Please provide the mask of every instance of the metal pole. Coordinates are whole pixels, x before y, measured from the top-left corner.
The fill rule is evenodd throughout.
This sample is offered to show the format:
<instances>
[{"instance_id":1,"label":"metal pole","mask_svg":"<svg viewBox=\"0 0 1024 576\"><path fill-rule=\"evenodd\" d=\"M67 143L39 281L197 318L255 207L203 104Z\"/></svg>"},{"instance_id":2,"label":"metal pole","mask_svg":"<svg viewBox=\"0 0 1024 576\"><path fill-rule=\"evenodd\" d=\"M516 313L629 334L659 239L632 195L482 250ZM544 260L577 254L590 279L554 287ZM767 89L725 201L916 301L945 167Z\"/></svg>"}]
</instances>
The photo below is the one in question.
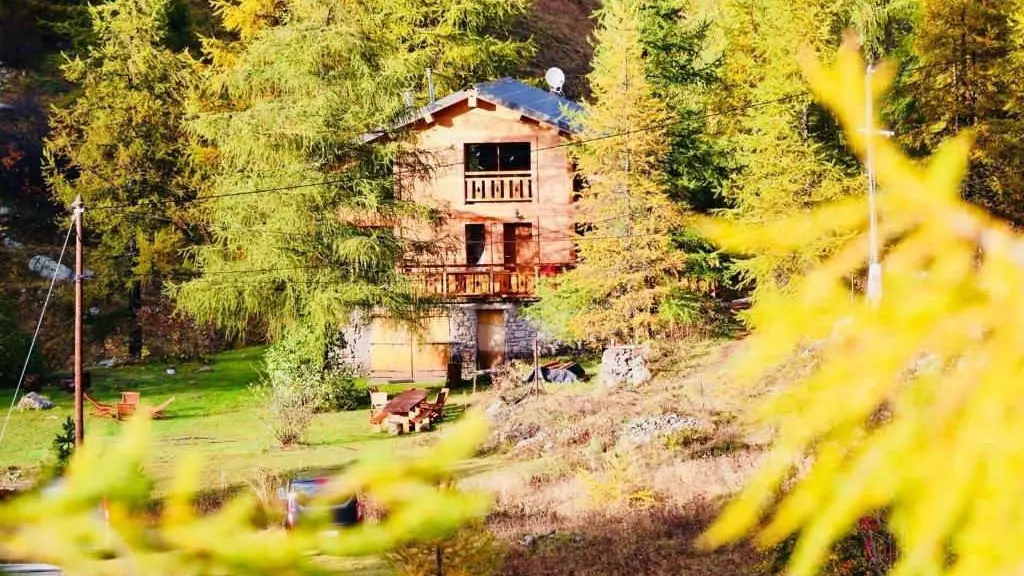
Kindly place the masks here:
<instances>
[{"instance_id":1,"label":"metal pole","mask_svg":"<svg viewBox=\"0 0 1024 576\"><path fill-rule=\"evenodd\" d=\"M84 205L79 195L72 205L75 227L76 243L74 288L75 308L74 331L74 401L75 423L75 448L80 448L84 441L83 390L82 352L83 306L83 244L82 215L84 211Z\"/></svg>"},{"instance_id":2,"label":"metal pole","mask_svg":"<svg viewBox=\"0 0 1024 576\"><path fill-rule=\"evenodd\" d=\"M880 302L882 295L882 288L881 277L882 271L879 254L879 246L877 226L876 193L873 159L873 145L872 140L875 135L873 97L871 83L873 72L873 66L868 65L865 77L866 101L866 121L865 125L866 145L866 165L868 185L869 217L869 266L867 284L867 296L872 305L877 306Z\"/></svg>"}]
</instances>

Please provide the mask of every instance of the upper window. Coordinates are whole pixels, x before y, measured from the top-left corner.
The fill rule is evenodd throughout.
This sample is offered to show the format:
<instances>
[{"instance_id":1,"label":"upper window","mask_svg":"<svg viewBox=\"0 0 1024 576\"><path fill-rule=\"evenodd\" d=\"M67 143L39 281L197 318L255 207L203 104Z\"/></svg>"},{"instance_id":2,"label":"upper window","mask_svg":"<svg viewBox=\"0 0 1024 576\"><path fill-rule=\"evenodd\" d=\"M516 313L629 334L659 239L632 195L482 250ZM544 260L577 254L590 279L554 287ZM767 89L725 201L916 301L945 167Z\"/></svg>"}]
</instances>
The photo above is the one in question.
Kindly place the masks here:
<instances>
[{"instance_id":1,"label":"upper window","mask_svg":"<svg viewBox=\"0 0 1024 576\"><path fill-rule=\"evenodd\" d=\"M529 143L479 143L465 145L465 172L498 172L531 171L531 147Z\"/></svg>"}]
</instances>

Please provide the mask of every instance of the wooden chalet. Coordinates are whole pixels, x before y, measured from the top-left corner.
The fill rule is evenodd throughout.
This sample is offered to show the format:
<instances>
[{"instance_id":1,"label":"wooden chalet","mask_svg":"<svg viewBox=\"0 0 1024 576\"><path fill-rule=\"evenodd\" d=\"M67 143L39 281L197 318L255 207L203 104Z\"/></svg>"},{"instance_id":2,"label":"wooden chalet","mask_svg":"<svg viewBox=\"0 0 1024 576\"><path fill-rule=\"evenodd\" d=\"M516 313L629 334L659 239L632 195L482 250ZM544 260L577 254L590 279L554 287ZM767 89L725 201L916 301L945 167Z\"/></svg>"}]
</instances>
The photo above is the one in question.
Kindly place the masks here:
<instances>
[{"instance_id":1,"label":"wooden chalet","mask_svg":"<svg viewBox=\"0 0 1024 576\"><path fill-rule=\"evenodd\" d=\"M473 86L429 104L402 125L414 131L417 149L429 153L430 177L410 177L397 170L396 178L404 179L400 188L416 202L441 210L447 217L443 226L406 232L437 249L403 264L403 270L427 292L444 304L414 329L380 316L357 319L345 334L342 360L380 380L419 380L443 377L450 359L458 357L466 372L487 368L512 357L532 357L536 331L518 312L535 298L538 279L562 272L574 262L574 172L567 145L574 133L571 117L580 111L579 105L556 94L507 78Z\"/></svg>"}]
</instances>

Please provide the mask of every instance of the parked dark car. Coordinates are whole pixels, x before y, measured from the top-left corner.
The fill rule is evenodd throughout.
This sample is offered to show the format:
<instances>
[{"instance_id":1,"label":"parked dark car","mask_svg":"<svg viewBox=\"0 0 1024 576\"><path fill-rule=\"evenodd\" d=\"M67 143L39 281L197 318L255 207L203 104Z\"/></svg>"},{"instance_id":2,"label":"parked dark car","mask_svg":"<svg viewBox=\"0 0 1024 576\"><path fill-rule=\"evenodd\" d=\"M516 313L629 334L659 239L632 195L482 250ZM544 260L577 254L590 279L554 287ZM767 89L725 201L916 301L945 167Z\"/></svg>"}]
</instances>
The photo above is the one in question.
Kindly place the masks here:
<instances>
[{"instance_id":1,"label":"parked dark car","mask_svg":"<svg viewBox=\"0 0 1024 576\"><path fill-rule=\"evenodd\" d=\"M312 512L322 510L318 508L314 508L306 504L321 494L330 479L323 477L316 478L294 479L289 482L287 486L279 491L279 497L285 502L286 510L285 524L287 528L293 528ZM339 527L351 526L362 522L362 508L358 497L353 496L342 502L329 504L326 512L332 526Z\"/></svg>"}]
</instances>

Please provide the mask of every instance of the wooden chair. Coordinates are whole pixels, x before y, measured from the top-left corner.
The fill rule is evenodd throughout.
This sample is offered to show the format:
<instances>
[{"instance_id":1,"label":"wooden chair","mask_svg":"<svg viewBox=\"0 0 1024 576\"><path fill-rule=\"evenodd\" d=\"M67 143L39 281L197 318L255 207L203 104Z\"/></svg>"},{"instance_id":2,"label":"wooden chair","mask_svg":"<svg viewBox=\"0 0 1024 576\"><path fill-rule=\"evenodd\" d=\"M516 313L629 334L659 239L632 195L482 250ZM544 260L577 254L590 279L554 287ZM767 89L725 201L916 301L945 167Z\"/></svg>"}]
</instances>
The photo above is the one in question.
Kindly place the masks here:
<instances>
[{"instance_id":1,"label":"wooden chair","mask_svg":"<svg viewBox=\"0 0 1024 576\"><path fill-rule=\"evenodd\" d=\"M436 397L434 402L430 403L425 402L420 405L420 413L425 415L429 418L430 424L434 424L443 420L443 413L446 402L450 392L450 388L442 388Z\"/></svg>"},{"instance_id":2,"label":"wooden chair","mask_svg":"<svg viewBox=\"0 0 1024 576\"><path fill-rule=\"evenodd\" d=\"M374 418L388 403L388 397L387 393L374 391L370 391L370 398L371 402L370 409L370 415L371 423L373 422Z\"/></svg>"},{"instance_id":3,"label":"wooden chair","mask_svg":"<svg viewBox=\"0 0 1024 576\"><path fill-rule=\"evenodd\" d=\"M83 397L93 406L92 415L100 417L116 417L117 409L116 405L107 404L99 402L83 391Z\"/></svg>"},{"instance_id":4,"label":"wooden chair","mask_svg":"<svg viewBox=\"0 0 1024 576\"><path fill-rule=\"evenodd\" d=\"M416 432L420 432L431 427L432 423L431 417L432 411L423 409L421 408L418 413L409 420L411 426Z\"/></svg>"},{"instance_id":5,"label":"wooden chair","mask_svg":"<svg viewBox=\"0 0 1024 576\"><path fill-rule=\"evenodd\" d=\"M117 403L117 409L116 418L119 420L124 420L129 418L135 413L137 408L137 404L128 403L124 402Z\"/></svg>"},{"instance_id":6,"label":"wooden chair","mask_svg":"<svg viewBox=\"0 0 1024 576\"><path fill-rule=\"evenodd\" d=\"M176 397L172 397L167 400L161 404L156 407L150 409L149 411L151 419L161 419L165 417L163 413L169 405L173 403Z\"/></svg>"},{"instance_id":7,"label":"wooden chair","mask_svg":"<svg viewBox=\"0 0 1024 576\"><path fill-rule=\"evenodd\" d=\"M122 393L122 397L121 402L126 404L130 404L138 406L140 402L141 394L136 391L126 391Z\"/></svg>"}]
</instances>

